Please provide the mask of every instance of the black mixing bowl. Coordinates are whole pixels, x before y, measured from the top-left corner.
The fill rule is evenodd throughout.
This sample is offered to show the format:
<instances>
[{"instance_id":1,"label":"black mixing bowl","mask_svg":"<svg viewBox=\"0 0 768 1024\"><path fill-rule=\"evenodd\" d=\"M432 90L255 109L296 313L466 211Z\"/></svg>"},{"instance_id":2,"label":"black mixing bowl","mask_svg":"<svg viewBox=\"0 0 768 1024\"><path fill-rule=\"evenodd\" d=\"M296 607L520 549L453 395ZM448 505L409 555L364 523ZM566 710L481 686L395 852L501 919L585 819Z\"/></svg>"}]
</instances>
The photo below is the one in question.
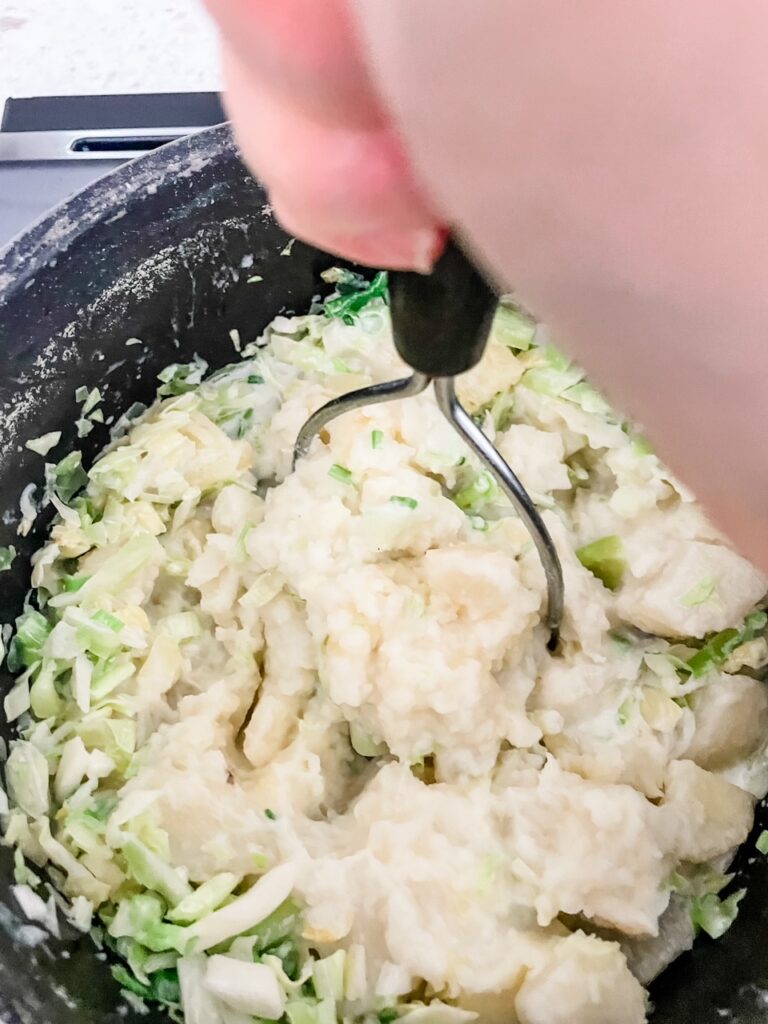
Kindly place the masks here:
<instances>
[{"instance_id":1,"label":"black mixing bowl","mask_svg":"<svg viewBox=\"0 0 768 1024\"><path fill-rule=\"evenodd\" d=\"M41 484L43 460L23 447L25 440L57 429L65 432L61 449L81 447L86 465L108 440L108 426L97 426L85 440L76 439L76 387L100 387L105 415L118 415L136 401L147 402L154 396L157 372L170 363L189 360L195 351L216 368L236 358L228 331L237 327L244 343L255 337L278 312L305 311L321 287L320 272L339 260L297 242L285 249L289 240L272 219L264 194L242 165L226 125L163 148L128 164L68 201L0 253L0 543L15 545L19 553L11 571L0 576L0 623L11 622L20 611L29 583L29 557L44 539L50 517L40 516L27 538L16 537L19 493L30 480ZM739 881L748 888L737 922L721 940L699 939L693 951L681 957L653 986L653 1024L756 1024L768 1020L768 859L756 853L752 837L738 857ZM96 956L92 941L70 932L37 946L27 945L11 889L13 858L6 849L0 850L0 1017L9 1024L101 1024L144 1020L124 1005L105 961ZM0 684L5 693L12 681L3 667ZM768 823L761 807L755 834ZM125 346L130 337L141 338L147 346ZM247 283L256 274L264 280Z\"/></svg>"}]
</instances>

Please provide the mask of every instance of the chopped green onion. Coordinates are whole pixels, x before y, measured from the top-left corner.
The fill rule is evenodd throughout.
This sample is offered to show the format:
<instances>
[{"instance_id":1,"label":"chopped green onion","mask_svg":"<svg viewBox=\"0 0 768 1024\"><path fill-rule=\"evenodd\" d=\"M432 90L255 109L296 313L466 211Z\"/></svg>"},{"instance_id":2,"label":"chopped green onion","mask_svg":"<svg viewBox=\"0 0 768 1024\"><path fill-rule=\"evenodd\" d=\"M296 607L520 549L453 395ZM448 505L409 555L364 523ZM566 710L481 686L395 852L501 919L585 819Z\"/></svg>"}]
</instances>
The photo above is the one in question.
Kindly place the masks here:
<instances>
[{"instance_id":1,"label":"chopped green onion","mask_svg":"<svg viewBox=\"0 0 768 1024\"><path fill-rule=\"evenodd\" d=\"M763 830L756 841L755 846L760 853L764 855L768 855L768 830Z\"/></svg>"},{"instance_id":2,"label":"chopped green onion","mask_svg":"<svg viewBox=\"0 0 768 1024\"><path fill-rule=\"evenodd\" d=\"M385 1007L378 1012L377 1017L379 1024L392 1024L399 1016L399 1011L394 1007Z\"/></svg>"},{"instance_id":3,"label":"chopped green onion","mask_svg":"<svg viewBox=\"0 0 768 1024\"><path fill-rule=\"evenodd\" d=\"M327 474L332 478L343 483L351 483L352 479L352 472L347 468L338 464L333 464Z\"/></svg>"},{"instance_id":4,"label":"chopped green onion","mask_svg":"<svg viewBox=\"0 0 768 1024\"><path fill-rule=\"evenodd\" d=\"M16 549L13 545L5 547L0 547L0 572L9 571L16 556Z\"/></svg>"},{"instance_id":5,"label":"chopped green onion","mask_svg":"<svg viewBox=\"0 0 768 1024\"><path fill-rule=\"evenodd\" d=\"M414 509L418 506L418 501L412 497L397 495L390 496L390 502L399 506Z\"/></svg>"},{"instance_id":6,"label":"chopped green onion","mask_svg":"<svg viewBox=\"0 0 768 1024\"><path fill-rule=\"evenodd\" d=\"M336 284L336 294L324 302L323 311L329 319L338 318L348 325L353 324L356 316L370 303L377 298L388 302L388 280L386 272L378 272L370 283L361 275L354 272L333 267L331 271L326 271L323 276L325 280Z\"/></svg>"},{"instance_id":7,"label":"chopped green onion","mask_svg":"<svg viewBox=\"0 0 768 1024\"><path fill-rule=\"evenodd\" d=\"M270 808L266 808L264 812L266 817L270 820L274 821L278 819L274 811L273 812Z\"/></svg>"},{"instance_id":8,"label":"chopped green onion","mask_svg":"<svg viewBox=\"0 0 768 1024\"><path fill-rule=\"evenodd\" d=\"M247 384L258 385L264 383L264 379L261 375L255 374L250 374L247 378Z\"/></svg>"},{"instance_id":9,"label":"chopped green onion","mask_svg":"<svg viewBox=\"0 0 768 1024\"><path fill-rule=\"evenodd\" d=\"M756 611L747 616L742 629L729 628L711 636L693 656L685 663L688 671L696 678L703 676L712 669L721 667L734 650L763 632L768 622L768 615L762 611Z\"/></svg>"},{"instance_id":10,"label":"chopped green onion","mask_svg":"<svg viewBox=\"0 0 768 1024\"><path fill-rule=\"evenodd\" d=\"M378 449L382 448L384 436L381 430L376 429L372 431L371 436L371 445L372 449Z\"/></svg>"},{"instance_id":11,"label":"chopped green onion","mask_svg":"<svg viewBox=\"0 0 768 1024\"><path fill-rule=\"evenodd\" d=\"M621 583L626 568L626 564L623 558L623 546L620 538L614 534L599 539L576 550L575 554L584 567L600 580L609 590L616 590Z\"/></svg>"}]
</instances>

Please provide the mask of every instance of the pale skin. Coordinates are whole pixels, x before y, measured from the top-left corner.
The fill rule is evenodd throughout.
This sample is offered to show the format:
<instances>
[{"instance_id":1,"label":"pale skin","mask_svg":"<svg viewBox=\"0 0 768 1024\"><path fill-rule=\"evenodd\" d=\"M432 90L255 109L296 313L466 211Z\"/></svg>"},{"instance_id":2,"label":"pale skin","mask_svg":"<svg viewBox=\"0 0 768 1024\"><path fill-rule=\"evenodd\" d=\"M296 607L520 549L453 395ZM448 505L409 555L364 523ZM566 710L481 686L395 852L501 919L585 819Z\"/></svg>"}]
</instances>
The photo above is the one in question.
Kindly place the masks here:
<instances>
[{"instance_id":1,"label":"pale skin","mask_svg":"<svg viewBox=\"0 0 768 1024\"><path fill-rule=\"evenodd\" d=\"M448 223L460 231L492 275L553 327L554 334L617 404L640 422L660 453L689 485L740 549L768 571L768 462L764 406L768 375L768 82L764 51L768 12L763 0L457 0L207 0L222 29L228 103L245 156L269 189L276 213L289 231L331 251L370 265L427 270L441 250Z\"/></svg>"}]
</instances>

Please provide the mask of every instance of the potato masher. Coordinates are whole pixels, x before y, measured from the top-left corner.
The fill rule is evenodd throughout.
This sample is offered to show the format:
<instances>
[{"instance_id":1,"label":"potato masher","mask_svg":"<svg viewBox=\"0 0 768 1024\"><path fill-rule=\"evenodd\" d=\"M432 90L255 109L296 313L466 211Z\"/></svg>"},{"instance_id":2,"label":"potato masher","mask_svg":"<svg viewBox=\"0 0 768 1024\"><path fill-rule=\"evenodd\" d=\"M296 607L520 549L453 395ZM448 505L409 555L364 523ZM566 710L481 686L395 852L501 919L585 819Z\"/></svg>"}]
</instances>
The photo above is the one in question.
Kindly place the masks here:
<instances>
[{"instance_id":1,"label":"potato masher","mask_svg":"<svg viewBox=\"0 0 768 1024\"><path fill-rule=\"evenodd\" d=\"M460 403L455 391L455 376L469 370L479 362L487 344L491 321L498 302L497 294L455 241L451 241L430 275L397 271L389 275L390 306L394 343L401 358L415 371L408 377L355 390L328 402L309 417L299 432L294 451L294 463L308 452L313 439L329 422L344 413L372 403L391 401L419 394L432 384L438 407L501 487L530 533L545 572L547 588L546 622L550 630L549 649L556 647L563 614L564 596L562 569L554 542L531 498L505 459Z\"/></svg>"}]
</instances>

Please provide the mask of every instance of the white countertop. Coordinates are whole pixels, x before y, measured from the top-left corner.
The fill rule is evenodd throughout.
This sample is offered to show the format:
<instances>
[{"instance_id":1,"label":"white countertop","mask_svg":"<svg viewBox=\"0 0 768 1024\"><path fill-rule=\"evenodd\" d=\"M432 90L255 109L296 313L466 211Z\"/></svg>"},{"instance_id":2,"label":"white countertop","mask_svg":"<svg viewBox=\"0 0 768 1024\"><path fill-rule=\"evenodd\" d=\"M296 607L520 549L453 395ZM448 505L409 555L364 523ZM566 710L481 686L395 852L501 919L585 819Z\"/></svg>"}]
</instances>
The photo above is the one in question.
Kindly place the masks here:
<instances>
[{"instance_id":1,"label":"white countertop","mask_svg":"<svg viewBox=\"0 0 768 1024\"><path fill-rule=\"evenodd\" d=\"M0 0L0 110L7 97L53 95L218 90L221 85L213 26L197 0Z\"/></svg>"}]
</instances>

